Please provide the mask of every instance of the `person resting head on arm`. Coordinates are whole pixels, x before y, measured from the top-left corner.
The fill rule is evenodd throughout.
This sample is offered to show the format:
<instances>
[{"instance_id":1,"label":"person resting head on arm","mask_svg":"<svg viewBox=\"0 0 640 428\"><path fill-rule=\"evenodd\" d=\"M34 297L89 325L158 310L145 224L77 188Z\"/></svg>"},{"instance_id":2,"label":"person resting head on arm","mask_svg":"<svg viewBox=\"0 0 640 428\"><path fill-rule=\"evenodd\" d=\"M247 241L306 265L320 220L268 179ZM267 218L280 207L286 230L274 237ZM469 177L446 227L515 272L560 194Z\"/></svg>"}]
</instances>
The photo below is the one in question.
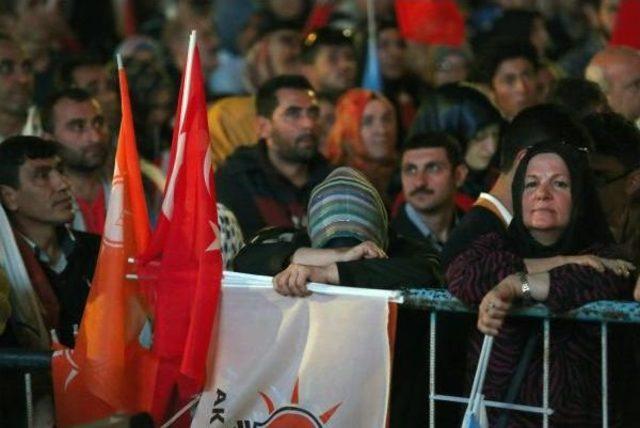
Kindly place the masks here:
<instances>
[{"instance_id":1,"label":"person resting head on arm","mask_svg":"<svg viewBox=\"0 0 640 428\"><path fill-rule=\"evenodd\" d=\"M355 287L395 289L413 287L437 287L442 285L442 275L436 250L430 245L398 236L389 229L386 209L378 192L362 173L349 167L342 167L336 169L322 182L312 190L308 206L308 226L306 232L278 231L273 229L262 232L245 246L234 260L235 271L273 275L274 288L281 294L291 296L308 296L307 282L314 282Z\"/></svg>"}]
</instances>

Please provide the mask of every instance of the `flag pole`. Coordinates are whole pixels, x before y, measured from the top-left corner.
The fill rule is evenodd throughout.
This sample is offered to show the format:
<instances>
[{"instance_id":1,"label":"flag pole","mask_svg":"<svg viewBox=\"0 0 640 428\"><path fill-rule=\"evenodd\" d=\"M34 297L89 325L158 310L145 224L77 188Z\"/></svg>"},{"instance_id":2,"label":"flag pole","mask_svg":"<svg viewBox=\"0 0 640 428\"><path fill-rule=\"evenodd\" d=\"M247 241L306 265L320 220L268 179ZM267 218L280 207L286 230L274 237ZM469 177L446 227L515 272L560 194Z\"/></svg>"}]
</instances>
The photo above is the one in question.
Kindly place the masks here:
<instances>
[{"instance_id":1,"label":"flag pole","mask_svg":"<svg viewBox=\"0 0 640 428\"><path fill-rule=\"evenodd\" d=\"M193 64L193 60L196 43L197 34L196 30L192 30L189 40L187 61L185 69L185 77L181 104L179 126L178 130L181 130L183 125L187 107L189 99L191 83L191 75Z\"/></svg>"}]
</instances>

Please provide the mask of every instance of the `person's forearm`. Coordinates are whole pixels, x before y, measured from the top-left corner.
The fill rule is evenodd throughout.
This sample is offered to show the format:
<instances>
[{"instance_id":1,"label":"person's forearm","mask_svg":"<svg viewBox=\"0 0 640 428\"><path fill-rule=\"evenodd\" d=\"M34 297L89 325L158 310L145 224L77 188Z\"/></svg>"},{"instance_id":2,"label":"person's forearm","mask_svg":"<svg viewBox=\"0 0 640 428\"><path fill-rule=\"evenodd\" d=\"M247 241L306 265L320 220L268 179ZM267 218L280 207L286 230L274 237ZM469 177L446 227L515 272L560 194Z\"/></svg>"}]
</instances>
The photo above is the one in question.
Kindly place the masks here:
<instances>
[{"instance_id":1,"label":"person's forearm","mask_svg":"<svg viewBox=\"0 0 640 428\"><path fill-rule=\"evenodd\" d=\"M548 272L540 272L538 273L530 273L525 275L529 287L531 300L532 299L538 302L542 302L546 301L549 293L550 281L550 277ZM522 299L525 297L524 292L524 285L518 274L514 274L509 277L511 280L507 282L512 288L515 295Z\"/></svg>"},{"instance_id":2,"label":"person's forearm","mask_svg":"<svg viewBox=\"0 0 640 428\"><path fill-rule=\"evenodd\" d=\"M340 281L339 272L336 263L332 263L326 266L313 266L311 269L310 281L314 282L335 285L339 285Z\"/></svg>"},{"instance_id":3,"label":"person's forearm","mask_svg":"<svg viewBox=\"0 0 640 428\"><path fill-rule=\"evenodd\" d=\"M552 269L564 265L566 262L562 256L557 256L553 257L537 259L523 259L528 273L534 274L543 272L547 272Z\"/></svg>"},{"instance_id":4,"label":"person's forearm","mask_svg":"<svg viewBox=\"0 0 640 428\"><path fill-rule=\"evenodd\" d=\"M291 258L291 263L301 264L309 266L326 266L339 261L340 256L339 252L334 249L320 249L305 247L297 249Z\"/></svg>"}]
</instances>

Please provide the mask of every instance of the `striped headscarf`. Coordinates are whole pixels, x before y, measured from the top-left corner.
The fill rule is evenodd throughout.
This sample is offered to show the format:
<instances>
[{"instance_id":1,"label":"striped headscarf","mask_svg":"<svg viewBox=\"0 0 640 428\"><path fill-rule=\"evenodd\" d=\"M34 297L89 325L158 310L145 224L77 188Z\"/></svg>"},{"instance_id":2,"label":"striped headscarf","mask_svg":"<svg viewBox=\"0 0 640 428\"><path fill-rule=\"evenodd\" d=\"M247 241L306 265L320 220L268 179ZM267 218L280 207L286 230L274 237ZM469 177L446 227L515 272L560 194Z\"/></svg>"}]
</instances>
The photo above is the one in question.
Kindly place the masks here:
<instances>
[{"instance_id":1,"label":"striped headscarf","mask_svg":"<svg viewBox=\"0 0 640 428\"><path fill-rule=\"evenodd\" d=\"M335 170L322 182L314 188L311 194L308 206L308 230L311 243L313 248L324 248L333 238L354 238L360 241L370 240L385 251L388 244L388 220L387 213L380 195L363 174L353 168L341 167Z\"/></svg>"}]
</instances>

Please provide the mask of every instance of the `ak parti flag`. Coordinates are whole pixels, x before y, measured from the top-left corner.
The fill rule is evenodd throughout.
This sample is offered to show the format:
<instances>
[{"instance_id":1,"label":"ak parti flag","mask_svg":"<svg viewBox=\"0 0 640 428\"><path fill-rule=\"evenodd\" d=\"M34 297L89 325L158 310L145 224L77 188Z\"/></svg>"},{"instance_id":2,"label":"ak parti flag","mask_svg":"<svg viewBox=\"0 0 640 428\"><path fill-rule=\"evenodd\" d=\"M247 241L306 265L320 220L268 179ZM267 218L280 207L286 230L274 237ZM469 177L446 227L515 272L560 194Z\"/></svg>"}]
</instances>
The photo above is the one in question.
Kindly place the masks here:
<instances>
[{"instance_id":1,"label":"ak parti flag","mask_svg":"<svg viewBox=\"0 0 640 428\"><path fill-rule=\"evenodd\" d=\"M406 39L422 43L443 45L456 47L464 44L465 34L465 25L463 16L454 0L395 0L395 7L398 23L402 36Z\"/></svg>"},{"instance_id":2,"label":"ak parti flag","mask_svg":"<svg viewBox=\"0 0 640 428\"><path fill-rule=\"evenodd\" d=\"M57 423L59 427L89 422L104 418L116 412L133 413L149 411L151 406L157 368L156 358L140 344L138 337L148 317L145 300L137 281L124 278L131 270L129 258L137 258L148 245L150 231L137 154L126 76L123 68L119 67L122 115L112 186L106 218L106 222L96 269L74 349L57 349L52 360Z\"/></svg>"},{"instance_id":3,"label":"ak parti flag","mask_svg":"<svg viewBox=\"0 0 640 428\"><path fill-rule=\"evenodd\" d=\"M152 278L148 283L155 297L155 313L153 339L153 351L160 359L160 372L155 395L153 416L156 422L162 422L181 404L202 390L205 377L207 355L220 292L222 270L215 190L211 165L204 84L198 51L192 34L187 64L183 75L170 158L170 168L157 228L154 232L149 247L142 260L141 275Z\"/></svg>"}]
</instances>

